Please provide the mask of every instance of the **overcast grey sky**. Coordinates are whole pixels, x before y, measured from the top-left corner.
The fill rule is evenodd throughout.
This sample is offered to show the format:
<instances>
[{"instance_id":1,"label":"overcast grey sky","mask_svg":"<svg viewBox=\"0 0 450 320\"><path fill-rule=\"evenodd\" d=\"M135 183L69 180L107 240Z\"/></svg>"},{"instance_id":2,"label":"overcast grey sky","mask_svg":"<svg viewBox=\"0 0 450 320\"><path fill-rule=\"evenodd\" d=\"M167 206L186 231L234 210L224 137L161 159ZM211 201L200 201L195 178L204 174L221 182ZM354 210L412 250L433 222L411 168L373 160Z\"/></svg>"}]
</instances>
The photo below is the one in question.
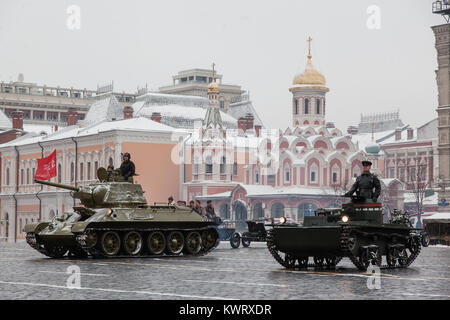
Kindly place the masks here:
<instances>
[{"instance_id":1,"label":"overcast grey sky","mask_svg":"<svg viewBox=\"0 0 450 320\"><path fill-rule=\"evenodd\" d=\"M224 83L238 84L250 92L254 105L266 126L273 128L284 128L291 124L291 94L288 90L295 75L303 71L306 63L307 37L313 37L313 64L325 75L330 91L327 95L327 121L334 121L339 128L344 129L349 125L358 124L361 113L383 112L399 109L403 122L417 126L437 117L436 54L431 26L444 23L444 19L431 13L432 0L280 0L274 1L252 0L210 0L100 1L62 0L46 1L0 0L0 81L16 81L18 73L24 73L25 81L50 85L94 89L99 84L114 80L115 90L135 92L137 86L143 86L147 83L153 89L172 83L171 76L181 70L192 68L209 68L214 60ZM70 30L67 25L69 5L77 5L81 10L80 29ZM380 29L368 29L367 20L374 17L366 11L371 4L380 7Z\"/></svg>"}]
</instances>

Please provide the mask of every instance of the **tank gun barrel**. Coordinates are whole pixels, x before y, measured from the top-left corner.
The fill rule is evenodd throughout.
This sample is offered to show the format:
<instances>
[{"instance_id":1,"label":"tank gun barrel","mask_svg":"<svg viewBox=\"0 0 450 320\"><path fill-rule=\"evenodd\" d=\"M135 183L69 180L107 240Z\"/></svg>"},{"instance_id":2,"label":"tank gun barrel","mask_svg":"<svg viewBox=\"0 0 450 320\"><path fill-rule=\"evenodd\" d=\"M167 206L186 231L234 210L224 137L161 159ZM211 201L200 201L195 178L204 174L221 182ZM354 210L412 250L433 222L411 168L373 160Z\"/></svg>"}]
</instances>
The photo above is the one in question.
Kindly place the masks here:
<instances>
[{"instance_id":1,"label":"tank gun barrel","mask_svg":"<svg viewBox=\"0 0 450 320\"><path fill-rule=\"evenodd\" d=\"M61 184L57 183L50 182L36 179L34 179L34 182L45 185L52 186L64 189L75 191L77 192L80 191L80 188L68 185Z\"/></svg>"}]
</instances>

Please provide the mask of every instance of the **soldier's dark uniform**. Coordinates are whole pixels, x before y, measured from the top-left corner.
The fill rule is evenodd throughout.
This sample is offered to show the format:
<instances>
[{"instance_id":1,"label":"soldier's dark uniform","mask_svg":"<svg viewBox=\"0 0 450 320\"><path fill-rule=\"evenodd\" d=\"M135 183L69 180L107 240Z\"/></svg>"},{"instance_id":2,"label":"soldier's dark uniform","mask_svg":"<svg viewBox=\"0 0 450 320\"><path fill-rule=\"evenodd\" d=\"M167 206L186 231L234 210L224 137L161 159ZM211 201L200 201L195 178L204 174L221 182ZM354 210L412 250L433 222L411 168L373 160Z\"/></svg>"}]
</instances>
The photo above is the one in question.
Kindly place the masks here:
<instances>
[{"instance_id":1,"label":"soldier's dark uniform","mask_svg":"<svg viewBox=\"0 0 450 320\"><path fill-rule=\"evenodd\" d=\"M120 168L121 174L127 181L128 177L136 175L135 174L135 167L134 163L130 160L131 157L129 153L125 153L124 156L128 157L128 160L124 160L121 165Z\"/></svg>"},{"instance_id":2,"label":"soldier's dark uniform","mask_svg":"<svg viewBox=\"0 0 450 320\"><path fill-rule=\"evenodd\" d=\"M370 199L374 202L376 202L380 194L381 190L381 185L378 177L370 172L364 172L356 178L356 181L351 188L344 196L351 196L356 190L356 194L365 198ZM363 166L365 162L366 163L373 164L367 161L363 161Z\"/></svg>"}]
</instances>

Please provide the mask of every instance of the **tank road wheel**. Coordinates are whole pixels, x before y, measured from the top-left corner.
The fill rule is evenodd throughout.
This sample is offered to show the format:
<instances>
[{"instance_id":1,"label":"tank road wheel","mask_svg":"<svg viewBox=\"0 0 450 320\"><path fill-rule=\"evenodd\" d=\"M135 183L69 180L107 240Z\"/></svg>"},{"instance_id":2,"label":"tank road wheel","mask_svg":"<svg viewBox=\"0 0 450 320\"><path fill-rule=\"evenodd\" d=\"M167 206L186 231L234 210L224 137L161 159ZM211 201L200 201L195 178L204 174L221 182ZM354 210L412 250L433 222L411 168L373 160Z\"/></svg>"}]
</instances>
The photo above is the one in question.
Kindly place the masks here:
<instances>
[{"instance_id":1,"label":"tank road wheel","mask_svg":"<svg viewBox=\"0 0 450 320\"><path fill-rule=\"evenodd\" d=\"M428 233L427 232L423 232L421 235L421 243L423 247L428 247L430 243L430 237Z\"/></svg>"},{"instance_id":2,"label":"tank road wheel","mask_svg":"<svg viewBox=\"0 0 450 320\"><path fill-rule=\"evenodd\" d=\"M45 245L44 248L45 246L46 255L52 258L61 258L65 255L68 250L68 248L64 246L59 245Z\"/></svg>"},{"instance_id":3,"label":"tank road wheel","mask_svg":"<svg viewBox=\"0 0 450 320\"><path fill-rule=\"evenodd\" d=\"M402 248L398 253L398 264L402 267L406 267L408 260L408 256L407 252L405 248Z\"/></svg>"},{"instance_id":4,"label":"tank road wheel","mask_svg":"<svg viewBox=\"0 0 450 320\"><path fill-rule=\"evenodd\" d=\"M361 270L363 269L364 271L367 270L367 269L369 265L371 260L369 254L368 250L366 249L362 249L360 253L359 260L359 262L361 266Z\"/></svg>"},{"instance_id":5,"label":"tank road wheel","mask_svg":"<svg viewBox=\"0 0 450 320\"><path fill-rule=\"evenodd\" d=\"M210 230L205 230L202 234L202 246L205 251L207 251L213 248L216 244L218 240L217 233L216 229L208 229Z\"/></svg>"},{"instance_id":6,"label":"tank road wheel","mask_svg":"<svg viewBox=\"0 0 450 320\"><path fill-rule=\"evenodd\" d=\"M236 233L233 233L230 239L230 244L232 248L237 248L239 247L241 242L241 238L239 234L240 233L234 232Z\"/></svg>"},{"instance_id":7,"label":"tank road wheel","mask_svg":"<svg viewBox=\"0 0 450 320\"><path fill-rule=\"evenodd\" d=\"M199 233L195 231L193 231L188 233L185 239L184 252L195 255L199 253L201 249L202 245L202 241L201 237Z\"/></svg>"},{"instance_id":8,"label":"tank road wheel","mask_svg":"<svg viewBox=\"0 0 450 320\"><path fill-rule=\"evenodd\" d=\"M393 267L396 265L397 259L397 253L395 248L388 248L386 256L386 261L389 267Z\"/></svg>"},{"instance_id":9,"label":"tank road wheel","mask_svg":"<svg viewBox=\"0 0 450 320\"><path fill-rule=\"evenodd\" d=\"M166 246L166 239L163 233L158 231L156 231L151 233L148 237L147 242L147 246L150 254L153 255L159 255L163 253Z\"/></svg>"},{"instance_id":10,"label":"tank road wheel","mask_svg":"<svg viewBox=\"0 0 450 320\"><path fill-rule=\"evenodd\" d=\"M315 267L322 268L324 266L325 258L323 257L316 257L316 255L313 259L314 261Z\"/></svg>"},{"instance_id":11,"label":"tank road wheel","mask_svg":"<svg viewBox=\"0 0 450 320\"><path fill-rule=\"evenodd\" d=\"M328 269L330 269L335 268L338 262L339 262L338 257L328 257L326 258L325 259L326 265Z\"/></svg>"},{"instance_id":12,"label":"tank road wheel","mask_svg":"<svg viewBox=\"0 0 450 320\"><path fill-rule=\"evenodd\" d=\"M286 252L284 261L285 263L285 267L288 269L295 269L296 265L296 261L297 259L291 254Z\"/></svg>"},{"instance_id":13,"label":"tank road wheel","mask_svg":"<svg viewBox=\"0 0 450 320\"><path fill-rule=\"evenodd\" d=\"M98 240L98 235L95 231L91 230L89 230L86 232L86 236L85 241L87 247L90 248L94 247L97 244Z\"/></svg>"},{"instance_id":14,"label":"tank road wheel","mask_svg":"<svg viewBox=\"0 0 450 320\"><path fill-rule=\"evenodd\" d=\"M307 268L308 266L309 257L300 257L299 259L298 257L299 267L302 268Z\"/></svg>"},{"instance_id":15,"label":"tank road wheel","mask_svg":"<svg viewBox=\"0 0 450 320\"><path fill-rule=\"evenodd\" d=\"M181 253L183 249L184 245L184 238L182 233L178 231L173 231L168 234L167 239L166 250L167 254L173 255L177 255Z\"/></svg>"},{"instance_id":16,"label":"tank road wheel","mask_svg":"<svg viewBox=\"0 0 450 320\"><path fill-rule=\"evenodd\" d=\"M104 253L108 256L115 256L119 252L121 244L120 236L116 233L118 232L111 231L107 231L102 235L101 242L101 247Z\"/></svg>"},{"instance_id":17,"label":"tank road wheel","mask_svg":"<svg viewBox=\"0 0 450 320\"><path fill-rule=\"evenodd\" d=\"M143 242L142 237L139 232L131 231L127 233L126 233L124 237L123 238L124 248L125 252L129 255L138 255L140 252L143 246L142 247Z\"/></svg>"}]
</instances>

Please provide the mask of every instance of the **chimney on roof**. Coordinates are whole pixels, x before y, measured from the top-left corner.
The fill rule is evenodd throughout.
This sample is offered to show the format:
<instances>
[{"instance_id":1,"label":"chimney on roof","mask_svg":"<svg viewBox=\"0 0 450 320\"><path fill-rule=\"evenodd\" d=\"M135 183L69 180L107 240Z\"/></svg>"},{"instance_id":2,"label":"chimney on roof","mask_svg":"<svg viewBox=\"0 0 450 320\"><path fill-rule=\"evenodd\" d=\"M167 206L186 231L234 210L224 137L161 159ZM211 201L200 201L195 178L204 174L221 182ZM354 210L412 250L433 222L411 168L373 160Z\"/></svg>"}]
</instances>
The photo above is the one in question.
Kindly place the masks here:
<instances>
[{"instance_id":1,"label":"chimney on roof","mask_svg":"<svg viewBox=\"0 0 450 320\"><path fill-rule=\"evenodd\" d=\"M133 117L133 111L134 111L132 107L130 106L125 106L123 110L124 115L124 119L128 119Z\"/></svg>"},{"instance_id":2,"label":"chimney on roof","mask_svg":"<svg viewBox=\"0 0 450 320\"><path fill-rule=\"evenodd\" d=\"M13 129L23 130L23 117L24 113L21 111L16 111L12 113L12 119Z\"/></svg>"},{"instance_id":3,"label":"chimney on roof","mask_svg":"<svg viewBox=\"0 0 450 320\"><path fill-rule=\"evenodd\" d=\"M151 116L151 120L155 121L156 122L161 123L161 118L162 118L160 113L158 112L153 112Z\"/></svg>"},{"instance_id":4,"label":"chimney on roof","mask_svg":"<svg viewBox=\"0 0 450 320\"><path fill-rule=\"evenodd\" d=\"M254 121L254 117L251 113L247 113L245 118L246 120L246 130L253 129Z\"/></svg>"},{"instance_id":5,"label":"chimney on roof","mask_svg":"<svg viewBox=\"0 0 450 320\"><path fill-rule=\"evenodd\" d=\"M410 127L407 129L407 139L409 140L413 139L414 135L414 133L413 135L414 129Z\"/></svg>"},{"instance_id":6,"label":"chimney on roof","mask_svg":"<svg viewBox=\"0 0 450 320\"><path fill-rule=\"evenodd\" d=\"M255 125L255 130L257 138L258 137L260 137L262 126L260 125Z\"/></svg>"},{"instance_id":7,"label":"chimney on roof","mask_svg":"<svg viewBox=\"0 0 450 320\"><path fill-rule=\"evenodd\" d=\"M396 128L395 131L395 141L401 140L402 136L401 138L402 134L402 129L400 128Z\"/></svg>"},{"instance_id":8,"label":"chimney on roof","mask_svg":"<svg viewBox=\"0 0 450 320\"><path fill-rule=\"evenodd\" d=\"M77 112L75 108L69 108L68 112L68 116L67 121L68 126L76 125L77 123Z\"/></svg>"}]
</instances>

